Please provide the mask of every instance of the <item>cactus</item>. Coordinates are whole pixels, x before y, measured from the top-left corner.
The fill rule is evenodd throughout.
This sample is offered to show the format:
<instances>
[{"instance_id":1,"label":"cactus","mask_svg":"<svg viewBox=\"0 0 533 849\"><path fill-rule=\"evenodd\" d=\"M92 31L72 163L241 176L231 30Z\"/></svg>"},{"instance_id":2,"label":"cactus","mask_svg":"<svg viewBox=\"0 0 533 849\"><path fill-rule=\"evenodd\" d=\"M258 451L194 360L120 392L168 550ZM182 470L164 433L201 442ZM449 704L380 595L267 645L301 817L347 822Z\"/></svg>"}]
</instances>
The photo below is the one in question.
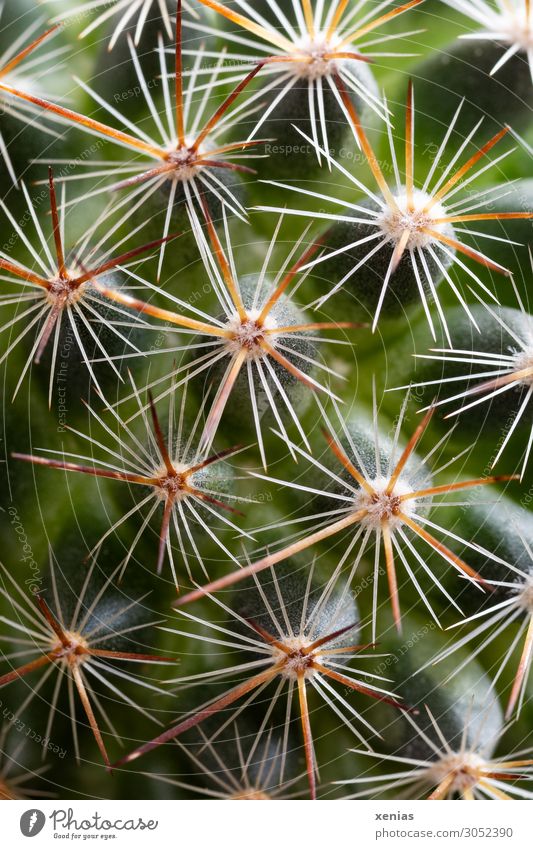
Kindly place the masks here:
<instances>
[{"instance_id":1,"label":"cactus","mask_svg":"<svg viewBox=\"0 0 533 849\"><path fill-rule=\"evenodd\" d=\"M445 0L442 33L416 0L404 4L311 0L147 0L77 3L43 0L40 8L5 0L0 35L0 360L3 398L0 599L0 799L36 799L71 794L79 798L270 799L533 799L532 743L533 551L530 486L533 437L533 324L528 288L533 268L530 205L532 14L530 2ZM514 75L514 96L501 96Z\"/></svg>"}]
</instances>

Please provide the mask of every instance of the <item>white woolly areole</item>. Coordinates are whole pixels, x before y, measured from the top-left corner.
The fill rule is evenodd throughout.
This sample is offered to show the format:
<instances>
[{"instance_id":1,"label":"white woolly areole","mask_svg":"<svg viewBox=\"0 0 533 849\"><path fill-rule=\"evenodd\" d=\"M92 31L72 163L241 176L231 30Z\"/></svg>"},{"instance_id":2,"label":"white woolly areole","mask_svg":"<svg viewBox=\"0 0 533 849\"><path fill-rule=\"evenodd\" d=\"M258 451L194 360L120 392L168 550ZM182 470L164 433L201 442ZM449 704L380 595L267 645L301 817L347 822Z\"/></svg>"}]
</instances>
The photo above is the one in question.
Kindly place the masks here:
<instances>
[{"instance_id":1,"label":"white woolly areole","mask_svg":"<svg viewBox=\"0 0 533 849\"><path fill-rule=\"evenodd\" d=\"M376 223L382 232L392 243L397 244L407 229L410 234L406 249L412 249L423 248L436 242L435 238L424 232L422 228L429 228L443 235L449 227L445 222L435 224L435 221L447 215L445 208L439 203L434 204L427 212L423 211L431 200L431 195L414 189L412 199L413 210L409 209L407 193L403 193L393 196L399 209L392 209L388 207L377 216Z\"/></svg>"},{"instance_id":2,"label":"white woolly areole","mask_svg":"<svg viewBox=\"0 0 533 849\"><path fill-rule=\"evenodd\" d=\"M312 61L303 61L291 63L294 67L295 75L307 79L314 80L325 77L334 73L337 67L337 60L323 58L335 50L339 40L335 38L326 41L324 37L319 37L312 39L309 37L304 38L295 43L296 55L302 54L305 58L309 57Z\"/></svg>"},{"instance_id":3,"label":"white woolly areole","mask_svg":"<svg viewBox=\"0 0 533 849\"><path fill-rule=\"evenodd\" d=\"M272 798L266 791L255 788L252 788L248 790L244 789L232 794L227 798L230 800L243 801L247 800L254 801L271 800Z\"/></svg>"},{"instance_id":4,"label":"white woolly areole","mask_svg":"<svg viewBox=\"0 0 533 849\"><path fill-rule=\"evenodd\" d=\"M313 667L314 656L312 652L308 654L303 654L303 650L308 648L312 644L312 640L304 636L297 635L292 637L284 637L282 642L285 647L290 650L291 655L274 646L272 648L273 657L276 663L283 661L284 666L280 673L285 679L296 680L303 673L305 679L309 679L315 675L315 671ZM321 663L324 663L324 658L321 658Z\"/></svg>"},{"instance_id":5,"label":"white woolly areole","mask_svg":"<svg viewBox=\"0 0 533 849\"><path fill-rule=\"evenodd\" d=\"M515 357L515 366L516 370L531 369L532 373L522 378L522 382L528 385L533 385L533 339L528 341L528 343Z\"/></svg>"},{"instance_id":6,"label":"white woolly areole","mask_svg":"<svg viewBox=\"0 0 533 849\"><path fill-rule=\"evenodd\" d=\"M52 305L56 306L58 302L64 307L70 306L78 302L83 296L87 283L74 286L69 278L58 277L50 281L50 288L46 290L45 298ZM70 278L75 279L78 275L83 273L78 270L73 269L68 272Z\"/></svg>"},{"instance_id":7,"label":"white woolly areole","mask_svg":"<svg viewBox=\"0 0 533 849\"><path fill-rule=\"evenodd\" d=\"M57 658L67 664L72 663L73 659L77 664L81 664L90 659L88 652L88 644L85 638L80 634L76 632L66 631L65 636L67 641L67 645L59 644L56 637L51 643L51 647Z\"/></svg>"},{"instance_id":8,"label":"white woolly areole","mask_svg":"<svg viewBox=\"0 0 533 849\"><path fill-rule=\"evenodd\" d=\"M533 615L533 578L528 578L525 582L521 590L518 595L518 605L522 608L529 614Z\"/></svg>"},{"instance_id":9,"label":"white woolly areole","mask_svg":"<svg viewBox=\"0 0 533 849\"><path fill-rule=\"evenodd\" d=\"M453 774L453 781L448 790L449 794L456 792L460 793L471 788L477 784L479 779L479 770L486 765L486 761L474 752L466 751L462 753L451 753L443 756L428 769L428 776L434 784L438 785Z\"/></svg>"},{"instance_id":10,"label":"white woolly areole","mask_svg":"<svg viewBox=\"0 0 533 849\"><path fill-rule=\"evenodd\" d=\"M390 494L386 493L389 481L388 477L380 476L369 482L374 491L372 495L361 488L355 500L355 511L366 510L367 514L361 519L361 524L377 529L386 521L391 531L403 524L403 519L396 514L400 509L405 515L410 516L416 511L416 499L410 499L400 502L400 497L413 492L412 487L405 481L399 478Z\"/></svg>"},{"instance_id":11,"label":"white woolly areole","mask_svg":"<svg viewBox=\"0 0 533 849\"><path fill-rule=\"evenodd\" d=\"M167 173L167 179L179 182L186 182L192 180L198 173L202 166L198 162L198 158L200 154L205 153L208 148L205 142L192 152L191 149L194 143L194 139L185 139L185 144L177 149L173 148L167 153L167 162L174 164L175 168Z\"/></svg>"},{"instance_id":12,"label":"white woolly areole","mask_svg":"<svg viewBox=\"0 0 533 849\"><path fill-rule=\"evenodd\" d=\"M165 499L170 494L176 502L186 499L190 494L188 491L183 489L184 480L189 467L185 464L173 461L172 464L175 471L175 475L170 475L164 465L155 470L154 476L159 478L158 482L154 487L161 499Z\"/></svg>"},{"instance_id":13,"label":"white woolly areole","mask_svg":"<svg viewBox=\"0 0 533 849\"><path fill-rule=\"evenodd\" d=\"M226 325L226 329L232 331L233 337L225 343L230 353L235 354L245 348L248 359L263 359L269 355L260 347L260 341L264 338L264 330L276 330L277 322L269 315L258 324L258 320L262 309L247 309L244 321L236 314L230 318ZM268 334L268 343L274 347L276 340L276 334Z\"/></svg>"},{"instance_id":14,"label":"white woolly areole","mask_svg":"<svg viewBox=\"0 0 533 849\"><path fill-rule=\"evenodd\" d=\"M509 12L501 17L499 20L501 27L497 30L498 34L502 33L504 42L510 45L518 45L520 49L527 52L533 49L533 20L528 21L523 12L517 10L513 13Z\"/></svg>"}]
</instances>

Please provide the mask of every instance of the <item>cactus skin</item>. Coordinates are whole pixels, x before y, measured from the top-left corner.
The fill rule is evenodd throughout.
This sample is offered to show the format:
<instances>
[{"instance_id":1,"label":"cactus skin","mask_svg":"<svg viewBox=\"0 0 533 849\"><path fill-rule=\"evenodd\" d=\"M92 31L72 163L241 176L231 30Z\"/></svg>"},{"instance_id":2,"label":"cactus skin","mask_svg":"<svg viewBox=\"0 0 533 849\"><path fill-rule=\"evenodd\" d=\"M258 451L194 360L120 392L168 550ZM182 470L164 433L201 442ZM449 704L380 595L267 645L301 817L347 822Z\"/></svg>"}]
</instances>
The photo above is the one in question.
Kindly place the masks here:
<instances>
[{"instance_id":1,"label":"cactus skin","mask_svg":"<svg viewBox=\"0 0 533 849\"><path fill-rule=\"evenodd\" d=\"M231 434L237 434L241 438L248 431L248 422L251 418L250 390L247 371L243 368L234 386L232 401L227 406L221 425ZM280 365L272 359L271 364L287 395L297 412L303 413L311 401L310 390ZM283 296L274 307L269 316L280 327L301 323L307 320L304 315L287 297ZM253 378L258 407L265 423L270 422L272 427L275 423L264 388L255 369L253 369ZM290 336L284 339L284 345L294 351L307 357L316 357L317 346L311 339L294 338ZM218 385L227 367L227 358L223 358L209 370L203 383L204 392L212 385ZM245 307L251 306L257 283L257 277L253 275L245 275L240 281L241 292ZM306 375L312 375L313 368L307 361L284 350L288 359ZM266 376L275 399L278 393L271 378ZM264 281L263 292L270 292L271 284L268 279ZM283 408L283 401L278 398L278 407ZM261 297L257 301L263 303Z\"/></svg>"},{"instance_id":2,"label":"cactus skin","mask_svg":"<svg viewBox=\"0 0 533 849\"><path fill-rule=\"evenodd\" d=\"M222 540L230 554L218 549L208 530L218 533L218 522L205 506L196 506L207 528L191 528L198 555L190 538L184 537L192 568L189 575L175 534L171 542L180 579L180 598L206 580L222 579L335 521L344 502L326 498L327 493L350 495L358 488L320 433L321 427L337 435L348 457L354 442L370 477L386 476L402 395L386 391L411 380L438 379L468 371L456 363L414 361L413 355L448 346L430 297L437 339L432 340L420 300L420 293L406 254L389 283L382 323L373 335L368 328L347 345L347 335L329 340L321 327L303 338L282 340L305 377L314 377L341 399L316 394L330 420L323 419L311 388L271 360L310 444L309 452L282 402L277 405L287 431L283 439L254 369L256 392L266 441L267 469L257 445L245 369L213 436L212 454L238 442L244 450L229 462L216 462L197 472L198 488L223 494L221 501L244 515L229 516L251 539L225 528ZM316 637L329 634L331 621L351 631L331 642L332 648L365 643L362 677L375 672L390 680L381 683L413 711L407 715L340 685L337 692L377 730L382 730L382 741L370 729L361 729L377 757L373 762L379 774L392 770L378 755L393 751L405 756L432 758L432 750L414 733L411 717L435 743L439 742L424 705L438 720L443 734L459 745L467 716L470 718L465 739L471 745L481 728L481 741L490 755L494 736L504 726L499 702L503 704L510 677L506 670L489 690L500 658L506 654L524 620L520 617L483 649L479 664L472 656L487 634L473 639L447 662L434 662L450 641L460 640L485 620L464 622L419 563L403 549L444 630L434 624L395 547L403 635L394 635L383 547L376 579L373 536L347 589L342 578L350 572L359 551L354 547L339 570L337 584L316 625ZM23 591L33 579L32 563L38 564L43 583L38 584L50 608L55 604L52 576L46 566L50 544L62 570L58 588L66 619L73 614L91 559L87 556L110 526L149 493L150 489L34 468L13 458L11 452L33 453L49 445L57 454L85 450L76 434L61 428L56 394L48 408L50 350L30 369L12 405L11 395L32 346L31 332L2 364L4 427L0 462L2 560ZM161 731L241 679L233 673L213 678L227 655L228 665L262 660L260 654L216 644L233 638L216 630L241 627L223 605L272 631L274 625L265 611L264 596L284 628L278 593L269 567L231 594L224 590L179 609L167 562L157 575L156 556L163 511L158 504L122 580L114 579L87 627L103 623L109 650L170 653L182 669L136 668L142 679L164 689L158 696L133 684L127 692L162 723ZM204 798L222 773L221 760L238 779L240 767L239 747L245 760L260 729L273 737L251 759L249 778L253 783L264 765L280 798L309 797L295 690L284 779L278 762L287 702L281 701L267 718L268 693L260 694L218 737L216 733L228 716L226 709L150 757L111 774L97 760L95 742L82 712L77 710L81 765L72 746L68 693L62 692L50 737L66 751L65 758L49 752L50 773L39 774L40 748L33 744L19 756L24 769L35 770L35 791L58 791L77 798ZM393 142L401 142L406 70L415 80L415 186L431 168L432 157L463 94L467 96L456 128L435 177L451 160L483 111L487 116L474 140L477 149L507 121L531 145L531 78L522 54L515 57L490 80L486 70L501 56L501 46L456 42L443 54L436 53L443 34L430 13L428 33L399 44L399 52L422 49L419 58L350 63L350 68L375 95L384 88L393 116ZM30 184L44 179L46 163L28 165L30 157L78 159L75 170L67 169L68 228L87 233L107 202L125 205L106 220L110 232L120 215L127 215L113 241L136 237L132 247L161 238L169 200L170 180L132 214L126 188L89 197L94 189L114 184L115 176L87 178L88 161L93 142L74 127L56 141L3 115L1 128L18 176L26 181L33 200L43 189ZM463 547L457 537L484 547L533 578L533 566L516 529L532 544L530 478L509 483L508 497L483 488L476 495L445 493L416 499L421 519L443 522L438 540L487 581L514 580L515 573L479 550ZM302 187L333 196L343 180L308 144L292 125L312 138L306 82L297 84L256 135L267 142L268 159L241 159L257 173L242 174L223 167L212 172L235 194L241 205L265 205L265 198L277 209L302 205L296 192L259 182L301 180ZM524 387L500 395L458 417L458 427L422 467L420 461L443 438L444 416L454 408L443 405L437 409L419 445L400 475L415 489L491 476L490 463L503 425L524 400ZM156 455L154 443L143 432L126 371L131 370L143 401L147 403L146 384L161 377L154 396L168 388L168 375L217 343L150 315L151 330L121 328L141 350L159 355L115 360L125 383L104 362L93 365L108 403L122 402L116 409L151 458ZM316 266L292 299L281 298L272 316L279 324L326 322L330 318L371 323L392 252L386 247L321 308L312 308L364 254L356 250ZM180 185L170 220L170 233L185 232L184 238L169 242L161 269L153 256L131 269L161 289L150 292L121 268L101 279L162 307L179 310L167 302L166 293L224 322L215 291L202 262ZM532 317L517 312L513 286L506 278L458 253L453 261L443 251L439 255L476 316L481 333L474 330L444 280L438 293L455 347L506 354L515 346L470 291L500 311L460 265L462 259L498 297L512 328L533 333ZM81 26L64 27L57 44L69 43L74 73L93 87L133 125L150 133L143 96L134 96L137 79L124 33L111 53L107 49L113 21L79 43L75 40ZM276 567L279 587L293 631L301 627L301 611L311 572L310 606L321 596L353 537L354 525L338 536L324 537ZM365 776L369 762L349 751L360 744L339 718L309 685L309 707L321 784L316 795L329 798L336 793L331 782L344 776ZM102 441L95 455L123 467L129 458L114 436L121 425L103 408L74 347L68 357L68 426ZM226 233L220 201L196 181L222 243L232 243L246 307L266 253L266 237L272 234L272 214L252 210L246 222L230 214ZM533 244L531 221L487 221L478 227L483 232L521 243L490 242L474 234L464 241L512 271L523 296L532 278L527 248ZM463 198L468 209L472 193L498 186L510 193L485 207L489 211L532 210L532 183L526 146L487 170ZM208 372L187 377L185 368L176 379L185 379L177 394L186 394L189 408L183 417L182 446L196 424L191 454L203 436L201 432L228 361L227 357ZM337 100L325 85L325 109L331 152L363 184L378 192ZM439 559L433 573L461 606L463 617L482 613L515 593L512 586L481 592L459 575L452 562ZM148 716L111 704L110 717L118 733L103 729L111 760L129 752L159 732ZM147 514L132 514L99 550L88 601L93 600L107 578L115 573ZM265 268L277 269L296 245L306 223L325 231L329 223L317 214L340 212L342 203L334 207L315 197L303 219L285 215L281 235ZM53 680L26 711L22 708L35 679L14 681L0 693L0 700L27 726L44 735ZM385 123L379 126L360 99L350 94L381 162L387 183L393 186ZM419 408L431 403L436 388L416 389L399 433L396 460L423 416ZM71 81L65 105L115 127L123 126ZM148 81L155 82L160 71L155 51L160 20L146 25L138 52ZM509 733L511 754L529 743L533 718L529 690ZM329 231L323 247L332 251L376 231L363 224L339 223ZM28 237L22 193L16 191L0 159L0 183L7 206ZM2 37L17 38L14 19L39 13L31 0L6 0ZM138 152L100 143L90 156L104 171L110 155L116 164L137 162ZM225 40L224 26L238 29L192 0L220 36L206 39L206 50L218 51ZM245 140L262 112L230 125L219 137L221 143ZM405 533L430 570L433 570L439 551L426 546L407 524ZM125 346L105 326L93 325L111 356L121 356ZM519 468L520 455L511 441L497 469L503 476ZM381 461L377 469L372 419L373 375L376 383ZM87 399L110 430L98 433L81 402ZM206 120L233 84L210 90ZM184 50L197 50L204 36L184 26ZM259 75L234 105L242 104L273 77ZM18 648L2 642L0 678L14 666L8 655ZM0 597L0 641L7 640L4 619L11 615L4 597ZM181 621L179 632L170 628L176 622L171 606L200 621ZM28 262L19 238L11 253L12 262ZM165 438L167 399L155 400ZM328 376L297 355L316 358L334 372ZM0 760L0 797L15 794L2 772ZM11 722L9 758L22 737ZM10 331L0 333L0 358L14 337ZM288 453L287 437L302 451L295 464ZM346 201L370 205L354 186ZM376 646L372 639L373 587L376 587ZM172 69L172 39L164 35L167 66ZM272 2L251 0L253 10L272 11ZM4 250L13 229L2 215ZM312 461L325 465L341 479L333 482ZM162 87L150 88L159 112L162 103ZM190 753L205 761L207 774L191 764ZM348 422L349 441L337 427L336 416ZM509 137L486 162L516 143ZM194 202L216 268L200 206ZM7 321L24 307L7 303ZM294 0L275 0L290 16ZM439 270L427 255L429 270L439 284ZM466 502L437 512L437 502ZM440 400L458 384L438 386ZM470 144L457 163L458 168L475 149ZM113 618L123 603L132 603L117 621ZM163 777L174 777L188 787L164 783ZM446 31L458 35L461 29L448 20ZM526 428L533 414L531 403L523 416ZM411 29L411 21L396 21L395 28ZM531 788L531 781L516 780L517 789ZM194 93L191 116L203 93ZM60 199L61 166L55 167ZM527 432L522 423L516 436L519 442ZM125 311L125 326L138 316ZM92 342L89 357L102 356ZM204 749L206 739L214 733L213 747ZM183 56L188 72L195 57ZM290 489L292 483L320 491ZM175 405L175 435L181 410ZM280 88L265 96L270 104ZM470 657L470 663L447 680Z\"/></svg>"},{"instance_id":3,"label":"cactus skin","mask_svg":"<svg viewBox=\"0 0 533 849\"><path fill-rule=\"evenodd\" d=\"M254 581L245 582L235 597L233 606L236 612L245 619L250 620L267 630L272 631L272 620L266 607L263 595L277 616L281 616L280 595L283 599L283 606L289 622L295 634L301 633L302 610L308 579L307 571L303 566L306 561L298 558L288 561L283 569L278 570L277 580L278 590L270 572L263 573L258 576L260 591ZM358 626L360 617L356 601L351 593L342 593L342 587L334 589L313 625L313 638L318 639L332 632L331 621L334 621L334 631L353 626ZM314 578L309 591L308 618L311 618L315 607L321 599L325 584ZM359 638L359 627L352 627L349 633L340 636L327 645L331 647L340 647L353 645Z\"/></svg>"},{"instance_id":4,"label":"cactus skin","mask_svg":"<svg viewBox=\"0 0 533 849\"><path fill-rule=\"evenodd\" d=\"M171 247L165 252L165 263L169 278L183 271L188 265L198 259L198 249L187 212L186 197L182 182L178 183L171 217L170 230L171 234L180 234L179 250L175 250ZM162 237L171 189L171 180L167 181L153 193L132 216L132 227L142 226L141 232L143 241L154 241ZM245 205L247 198L247 186L241 175L224 168L204 170L216 172L216 177L231 193L239 204ZM207 207L213 222L220 222L222 218L222 205L219 199L200 183L198 187L198 194ZM230 219L234 214L226 204L225 211Z\"/></svg>"},{"instance_id":5,"label":"cactus skin","mask_svg":"<svg viewBox=\"0 0 533 849\"><path fill-rule=\"evenodd\" d=\"M394 248L386 244L355 272L327 302L327 311L336 316L347 315L354 319L367 321L375 314L383 284ZM421 309L420 294L409 253L405 252L389 281L380 315L385 319L396 319L401 316L405 317L405 310L417 305ZM369 244L362 244L323 262L313 271L317 295L323 296L348 274L369 251ZM335 222L326 232L324 247L326 253L335 251L376 233L376 227L362 223ZM426 261L434 283L438 285L442 277L442 273L430 255L426 254ZM436 245L435 249L444 267L448 268L453 260ZM378 209L377 204L364 200L359 204L363 207L374 210ZM445 231L446 236L453 236L453 228L448 224ZM356 213L346 210L342 214L357 217ZM424 288L428 296L429 291L426 283Z\"/></svg>"},{"instance_id":6,"label":"cactus skin","mask_svg":"<svg viewBox=\"0 0 533 849\"><path fill-rule=\"evenodd\" d=\"M495 43L475 41L456 41L441 51L437 51L417 66L417 108L420 112L418 144L421 152L434 150L435 96L439 103L438 117L445 128L457 108L458 96L466 99L465 108L456 127L457 139L462 140L483 115L484 121L480 128L480 140L486 140L503 125L510 124L517 132L528 126L533 108L533 97L531 83L531 74L526 56L520 52L514 56L491 78L490 72L506 48ZM431 119L426 123L423 119L424 114Z\"/></svg>"},{"instance_id":7,"label":"cactus skin","mask_svg":"<svg viewBox=\"0 0 533 849\"><path fill-rule=\"evenodd\" d=\"M301 84L297 82L277 106L259 131L259 136L270 140L264 148L269 157L259 161L257 165L260 177L272 179L316 179L322 172L322 166L312 145L301 134L313 139L308 102L308 86L305 77ZM328 83L324 80L324 111L327 127L330 155L342 161L343 145L349 142L350 149L352 137L343 112ZM348 69L373 96L378 96L378 86L368 65L362 62L350 61L346 63ZM371 111L361 98L351 92L351 98L364 123L371 122ZM283 87L273 89L268 97L271 102ZM324 145L317 121L317 133L320 146Z\"/></svg>"},{"instance_id":8,"label":"cactus skin","mask_svg":"<svg viewBox=\"0 0 533 849\"><path fill-rule=\"evenodd\" d=\"M503 497L495 504L474 504L468 512L460 519L460 532L475 543L507 563L533 578L533 561L527 549L527 545L533 545L533 520L529 512L519 509L510 499ZM508 582L517 586L522 585L524 578L503 564L495 561L482 552L473 550L470 560L472 565L481 576L487 580ZM493 586L491 592L480 594L472 585L464 588L459 597L459 603L471 614L513 596L517 593L512 587Z\"/></svg>"},{"instance_id":9,"label":"cactus skin","mask_svg":"<svg viewBox=\"0 0 533 849\"><path fill-rule=\"evenodd\" d=\"M53 384L56 390L65 385L75 386L80 398L88 401L94 390L93 381L69 322L62 320ZM117 314L97 291L90 294L99 303L91 303L103 321L94 328L99 341L110 357L120 357L133 351L105 324L107 318L112 322L117 321ZM117 375L108 363L99 362L91 364L103 394L110 397L117 391ZM47 392L49 384L52 359L52 345L46 348L40 363L34 369L34 380ZM123 335L140 350L148 349L153 340L153 335L140 327L120 328ZM102 352L81 321L77 319L76 326L89 361L102 359ZM135 377L144 374L146 367L140 356L132 359L114 361L117 369L124 380L128 369ZM124 288L127 292L130 281L126 274L116 271L101 276L101 283L112 288ZM123 308L126 315L120 317L122 321L130 321L134 324L139 317L134 311ZM28 339L26 346L28 356L31 349L32 339Z\"/></svg>"},{"instance_id":10,"label":"cactus skin","mask_svg":"<svg viewBox=\"0 0 533 849\"><path fill-rule=\"evenodd\" d=\"M529 250L533 250L533 225L531 220L524 219L516 221L490 221L486 223L486 233L504 241L490 241L490 254L492 259L511 271L518 283L523 283L527 289L531 276L531 265L529 257ZM511 192L502 198L496 198L490 205L490 211L506 213L514 209L526 212L533 210L533 178L516 180ZM498 297L501 303L513 306L517 303L513 292L504 283L497 288ZM479 239L479 247L482 248L481 242L486 240ZM511 241L519 244L510 244Z\"/></svg>"},{"instance_id":11,"label":"cactus skin","mask_svg":"<svg viewBox=\"0 0 533 849\"><path fill-rule=\"evenodd\" d=\"M379 431L380 467L376 466L376 449L375 434L373 426L366 418L355 417L347 422L347 427L352 443L357 449L361 462L371 480L379 477L388 478L391 460L392 440L389 434ZM419 456L415 453L411 455L402 472L400 480L408 482L413 491L422 488L430 487L432 483L428 468L425 464L421 464ZM348 489L343 489L339 484L327 485L325 476L316 470L310 475L311 485L321 489L326 483L328 492L346 495L350 494ZM423 516L427 515L431 507L431 497L417 498L417 510ZM317 512L331 506L331 501L324 496L320 495L315 498L315 505ZM345 469L338 468L336 472L340 478L353 485L353 480ZM348 456L352 457L353 453L346 437L342 434L341 443ZM397 462L401 450L402 446L396 448L395 458Z\"/></svg>"},{"instance_id":12,"label":"cactus skin","mask_svg":"<svg viewBox=\"0 0 533 849\"><path fill-rule=\"evenodd\" d=\"M476 744L487 747L487 754L492 754L498 734L503 728L503 715L499 705L490 692L490 679L478 662L473 661L457 676L448 681L445 688L440 684L457 666L466 654L455 655L451 661L442 663L435 667L429 665L420 673L419 668L433 657L442 644L436 632L428 632L416 645L416 651L412 649L401 653L395 653L395 644L390 641L386 644L394 659L394 678L397 692L405 698L411 706L419 711L414 718L417 724L432 742L438 746L442 745L428 715L424 708L428 707L438 722L440 730L451 746L459 748L465 728L465 719L470 716L465 737L466 747ZM409 722L400 715L392 726L387 748L404 757L426 758L433 759L435 754L427 743L415 733ZM409 620L406 634L415 634L423 629L419 620ZM383 708L384 715L390 717L390 712Z\"/></svg>"},{"instance_id":13,"label":"cactus skin","mask_svg":"<svg viewBox=\"0 0 533 849\"><path fill-rule=\"evenodd\" d=\"M457 308L449 310L450 325L453 329L453 340L455 349L511 354L517 351L518 346L515 338L503 328L484 307L473 305L471 310L479 329L478 333L461 309ZM482 428L484 437L499 435L503 425L517 414L525 397L528 387L523 383L459 414L460 425L459 432L456 436L459 440L471 440ZM481 370L479 366L452 362L425 360L417 361L416 381L442 380L450 377L464 375L466 379L456 384L441 384L437 393L439 399L481 384L483 379L468 379L469 372L476 374ZM533 317L516 309L495 307L495 311L513 331L521 337L533 338ZM417 389L421 405L431 403L436 394L435 386ZM533 403L533 399L529 402L518 426L519 430L530 428ZM464 401L458 400L446 405L443 409L448 413L473 399L467 397Z\"/></svg>"}]
</instances>

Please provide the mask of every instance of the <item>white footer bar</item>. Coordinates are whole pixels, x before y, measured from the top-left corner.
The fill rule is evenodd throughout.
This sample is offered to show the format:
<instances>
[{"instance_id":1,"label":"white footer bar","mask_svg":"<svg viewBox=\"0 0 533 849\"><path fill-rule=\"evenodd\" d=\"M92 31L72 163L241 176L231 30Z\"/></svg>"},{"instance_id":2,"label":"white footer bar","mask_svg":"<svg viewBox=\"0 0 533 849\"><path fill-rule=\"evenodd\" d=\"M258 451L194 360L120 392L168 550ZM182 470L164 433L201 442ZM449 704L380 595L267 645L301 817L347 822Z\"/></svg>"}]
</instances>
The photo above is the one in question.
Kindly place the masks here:
<instances>
[{"instance_id":1,"label":"white footer bar","mask_svg":"<svg viewBox=\"0 0 533 849\"><path fill-rule=\"evenodd\" d=\"M36 849L67 844L131 847L154 847L158 849L316 849L383 849L405 847L410 849L494 847L498 849L530 849L533 845L533 802L478 802L448 801L439 802L307 801L242 802L145 800L135 801L54 801L38 801L34 806L28 801L3 803L1 807L1 845L7 848L32 846Z\"/></svg>"}]
</instances>

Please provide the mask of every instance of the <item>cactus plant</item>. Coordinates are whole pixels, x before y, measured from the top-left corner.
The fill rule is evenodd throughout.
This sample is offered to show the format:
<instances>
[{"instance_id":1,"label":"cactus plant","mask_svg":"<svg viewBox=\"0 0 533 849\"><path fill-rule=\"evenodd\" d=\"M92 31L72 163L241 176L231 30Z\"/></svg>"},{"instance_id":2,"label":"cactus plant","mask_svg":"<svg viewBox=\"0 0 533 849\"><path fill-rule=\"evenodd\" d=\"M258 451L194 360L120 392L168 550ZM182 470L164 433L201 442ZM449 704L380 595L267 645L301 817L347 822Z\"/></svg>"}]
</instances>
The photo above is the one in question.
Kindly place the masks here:
<instances>
[{"instance_id":1,"label":"cactus plant","mask_svg":"<svg viewBox=\"0 0 533 849\"><path fill-rule=\"evenodd\" d=\"M40 9L6 0L0 33L0 309L2 411L0 621L0 798L94 797L250 800L344 798L533 799L531 659L533 655L531 488L533 381L530 168L532 146L530 4L447 0L439 6L443 32L419 1L291 0L150 0L76 3L42 0ZM450 68L447 95L439 102L442 64ZM458 41L469 18L486 28ZM515 67L516 96L500 97Z\"/></svg>"}]
</instances>

